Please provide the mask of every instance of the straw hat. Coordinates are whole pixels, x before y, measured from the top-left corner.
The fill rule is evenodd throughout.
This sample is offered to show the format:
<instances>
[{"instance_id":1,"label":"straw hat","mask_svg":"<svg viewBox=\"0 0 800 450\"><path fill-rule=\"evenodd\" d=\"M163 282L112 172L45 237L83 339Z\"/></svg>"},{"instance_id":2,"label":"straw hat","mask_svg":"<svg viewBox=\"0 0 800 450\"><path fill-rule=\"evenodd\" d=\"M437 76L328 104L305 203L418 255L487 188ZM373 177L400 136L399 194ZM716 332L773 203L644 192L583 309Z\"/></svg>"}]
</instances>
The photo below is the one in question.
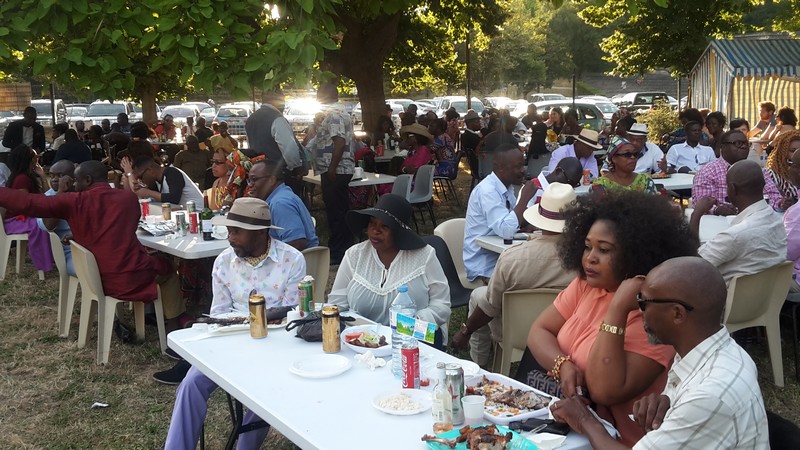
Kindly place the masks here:
<instances>
[{"instance_id":1,"label":"straw hat","mask_svg":"<svg viewBox=\"0 0 800 450\"><path fill-rule=\"evenodd\" d=\"M648 129L647 124L641 123L634 123L626 133L637 136L648 136Z\"/></svg>"},{"instance_id":2,"label":"straw hat","mask_svg":"<svg viewBox=\"0 0 800 450\"><path fill-rule=\"evenodd\" d=\"M359 234L368 224L371 216L379 219L391 229L393 245L402 250L411 250L425 247L425 243L410 227L412 208L411 204L403 197L393 194L385 194L379 198L374 207L361 210L352 210L347 212L346 218L348 226L354 234Z\"/></svg>"},{"instance_id":3,"label":"straw hat","mask_svg":"<svg viewBox=\"0 0 800 450\"><path fill-rule=\"evenodd\" d=\"M531 224L539 229L557 233L562 233L565 225L565 221L561 213L561 210L575 200L577 195L572 187L566 184L558 183L553 182L549 184L545 190L539 203L528 208L523 214L524 219Z\"/></svg>"},{"instance_id":4,"label":"straw hat","mask_svg":"<svg viewBox=\"0 0 800 450\"><path fill-rule=\"evenodd\" d=\"M433 140L434 138L429 132L426 127L418 123L413 124L404 126L400 128L400 134L411 134L425 137L429 140Z\"/></svg>"},{"instance_id":5,"label":"straw hat","mask_svg":"<svg viewBox=\"0 0 800 450\"><path fill-rule=\"evenodd\" d=\"M235 200L229 212L224 216L215 216L211 222L214 225L229 226L236 227L248 230L280 229L283 228L271 225L271 217L269 207L265 201L260 199L249 197L243 197Z\"/></svg>"},{"instance_id":6,"label":"straw hat","mask_svg":"<svg viewBox=\"0 0 800 450\"><path fill-rule=\"evenodd\" d=\"M603 147L599 143L599 134L597 131L589 129L583 129L580 133L575 139L593 148L597 149L601 149Z\"/></svg>"}]
</instances>

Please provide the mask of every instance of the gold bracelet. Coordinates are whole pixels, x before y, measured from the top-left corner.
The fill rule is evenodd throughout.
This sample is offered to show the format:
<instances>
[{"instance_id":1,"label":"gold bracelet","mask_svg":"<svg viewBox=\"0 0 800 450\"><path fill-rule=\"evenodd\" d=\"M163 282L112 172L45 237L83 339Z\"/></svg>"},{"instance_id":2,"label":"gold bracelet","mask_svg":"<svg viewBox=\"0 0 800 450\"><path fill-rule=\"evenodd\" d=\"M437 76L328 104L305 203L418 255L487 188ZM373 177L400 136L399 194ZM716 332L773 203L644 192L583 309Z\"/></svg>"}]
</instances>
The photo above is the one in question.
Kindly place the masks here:
<instances>
[{"instance_id":1,"label":"gold bracelet","mask_svg":"<svg viewBox=\"0 0 800 450\"><path fill-rule=\"evenodd\" d=\"M555 378L556 382L560 382L560 369L564 362L572 361L571 355L563 356L565 355L560 355L555 359L555 363L553 369L547 374Z\"/></svg>"},{"instance_id":2,"label":"gold bracelet","mask_svg":"<svg viewBox=\"0 0 800 450\"><path fill-rule=\"evenodd\" d=\"M619 326L610 325L602 321L599 328L599 331L609 333L620 336L625 336L625 327Z\"/></svg>"}]
</instances>

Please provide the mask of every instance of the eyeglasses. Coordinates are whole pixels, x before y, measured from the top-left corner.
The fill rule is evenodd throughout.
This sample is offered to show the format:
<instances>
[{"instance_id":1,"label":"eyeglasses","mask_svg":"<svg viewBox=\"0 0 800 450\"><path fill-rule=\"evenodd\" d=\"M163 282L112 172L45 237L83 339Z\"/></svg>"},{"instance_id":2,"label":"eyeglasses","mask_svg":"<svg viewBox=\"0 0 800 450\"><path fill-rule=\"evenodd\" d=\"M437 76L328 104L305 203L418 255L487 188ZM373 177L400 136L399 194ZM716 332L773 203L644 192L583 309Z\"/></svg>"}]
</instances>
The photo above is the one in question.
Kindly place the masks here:
<instances>
[{"instance_id":1,"label":"eyeglasses","mask_svg":"<svg viewBox=\"0 0 800 450\"><path fill-rule=\"evenodd\" d=\"M642 156L642 152L636 153L628 152L630 153L618 153L614 156L616 156L629 159L638 159Z\"/></svg>"},{"instance_id":2,"label":"eyeglasses","mask_svg":"<svg viewBox=\"0 0 800 450\"><path fill-rule=\"evenodd\" d=\"M738 148L745 148L749 147L749 142L745 140L739 140L735 141L723 141L723 144L730 145L732 145Z\"/></svg>"},{"instance_id":3,"label":"eyeglasses","mask_svg":"<svg viewBox=\"0 0 800 450\"><path fill-rule=\"evenodd\" d=\"M226 163L226 161L224 160L221 161L217 160L213 160L213 158L211 162L213 166L214 165L222 165Z\"/></svg>"},{"instance_id":4,"label":"eyeglasses","mask_svg":"<svg viewBox=\"0 0 800 450\"><path fill-rule=\"evenodd\" d=\"M260 180L268 178L269 177L248 177L247 182L249 185L253 185L259 181Z\"/></svg>"},{"instance_id":5,"label":"eyeglasses","mask_svg":"<svg viewBox=\"0 0 800 450\"><path fill-rule=\"evenodd\" d=\"M639 292L636 296L636 299L640 310L644 313L647 303L664 304L679 304L684 307L688 311L693 311L694 307L680 300L670 299L651 299L643 298Z\"/></svg>"}]
</instances>

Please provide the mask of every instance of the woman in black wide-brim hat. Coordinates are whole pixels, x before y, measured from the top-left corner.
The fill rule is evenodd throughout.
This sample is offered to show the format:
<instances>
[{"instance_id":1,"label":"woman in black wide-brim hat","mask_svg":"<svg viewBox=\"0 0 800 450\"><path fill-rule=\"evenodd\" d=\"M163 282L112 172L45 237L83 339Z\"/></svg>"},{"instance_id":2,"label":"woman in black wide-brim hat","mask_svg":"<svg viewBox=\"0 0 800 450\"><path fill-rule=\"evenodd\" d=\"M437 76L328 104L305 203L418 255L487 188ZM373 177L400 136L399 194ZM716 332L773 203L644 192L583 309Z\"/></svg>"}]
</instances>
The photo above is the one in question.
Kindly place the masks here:
<instances>
[{"instance_id":1,"label":"woman in black wide-brim hat","mask_svg":"<svg viewBox=\"0 0 800 450\"><path fill-rule=\"evenodd\" d=\"M349 227L354 234L359 234L366 229L367 240L355 245L347 250L337 273L328 301L345 309L352 309L361 315L384 325L389 325L389 308L401 285L407 285L409 294L416 304L417 318L442 326L448 322L450 317L450 294L447 279L432 247L428 246L410 227L412 208L407 200L395 194L382 195L374 207L361 210L349 211L346 218Z\"/></svg>"}]
</instances>

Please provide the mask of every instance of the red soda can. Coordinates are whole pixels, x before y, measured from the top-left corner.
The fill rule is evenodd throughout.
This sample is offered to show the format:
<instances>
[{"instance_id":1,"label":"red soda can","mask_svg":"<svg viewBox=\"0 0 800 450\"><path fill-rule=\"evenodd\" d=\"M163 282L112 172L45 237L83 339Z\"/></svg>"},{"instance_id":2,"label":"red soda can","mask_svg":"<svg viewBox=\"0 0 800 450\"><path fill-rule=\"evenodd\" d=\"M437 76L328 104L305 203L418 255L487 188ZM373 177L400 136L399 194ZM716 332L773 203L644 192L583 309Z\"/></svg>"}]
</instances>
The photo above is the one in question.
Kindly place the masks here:
<instances>
[{"instance_id":1,"label":"red soda can","mask_svg":"<svg viewBox=\"0 0 800 450\"><path fill-rule=\"evenodd\" d=\"M193 234L197 234L199 231L199 213L194 212L189 214L190 218L189 228L189 232Z\"/></svg>"},{"instance_id":2,"label":"red soda can","mask_svg":"<svg viewBox=\"0 0 800 450\"><path fill-rule=\"evenodd\" d=\"M419 349L416 341L409 344L404 344L401 348L402 385L402 388L415 389L419 389L420 385L419 356Z\"/></svg>"},{"instance_id":3,"label":"red soda can","mask_svg":"<svg viewBox=\"0 0 800 450\"><path fill-rule=\"evenodd\" d=\"M141 199L140 201L139 199L141 209L141 213L142 219L145 219L149 214L150 216L150 199Z\"/></svg>"}]
</instances>

